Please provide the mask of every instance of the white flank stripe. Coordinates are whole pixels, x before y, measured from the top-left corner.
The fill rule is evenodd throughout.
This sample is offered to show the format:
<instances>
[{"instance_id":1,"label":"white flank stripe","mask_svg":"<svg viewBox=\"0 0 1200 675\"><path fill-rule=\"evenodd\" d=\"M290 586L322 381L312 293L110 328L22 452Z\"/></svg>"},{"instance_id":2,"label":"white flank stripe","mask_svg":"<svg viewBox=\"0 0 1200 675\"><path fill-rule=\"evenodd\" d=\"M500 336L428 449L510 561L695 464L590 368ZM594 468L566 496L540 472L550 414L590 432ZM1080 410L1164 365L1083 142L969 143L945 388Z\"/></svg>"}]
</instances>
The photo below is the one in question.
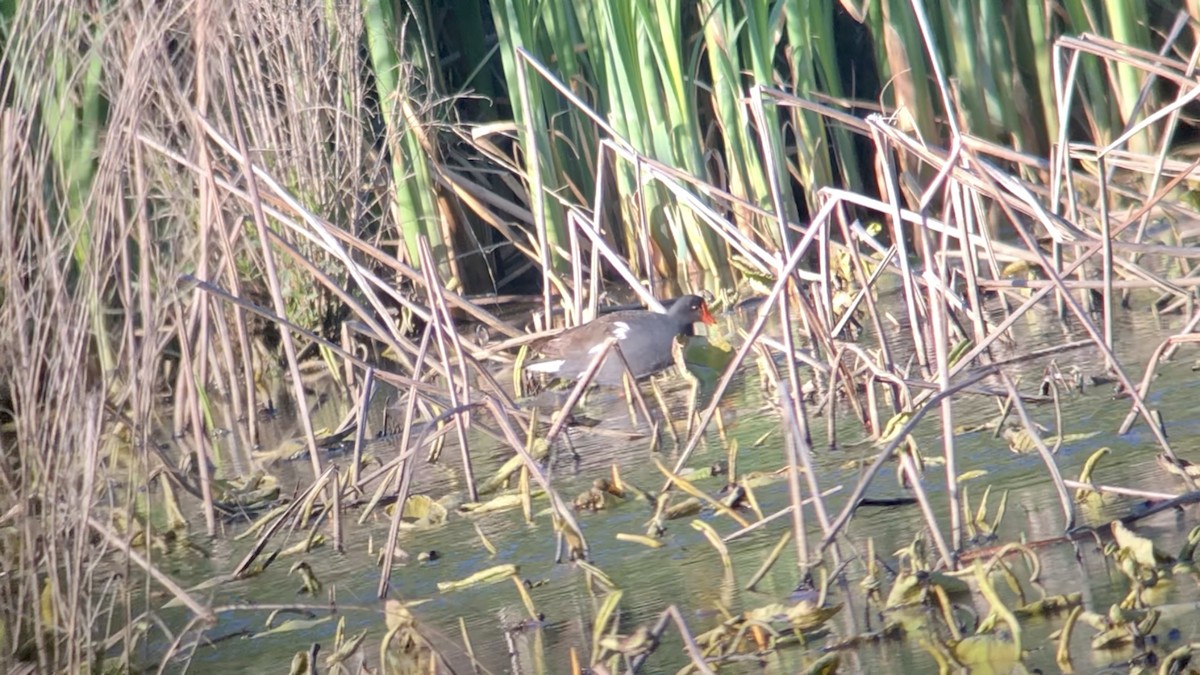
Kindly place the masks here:
<instances>
[{"instance_id":1,"label":"white flank stripe","mask_svg":"<svg viewBox=\"0 0 1200 675\"><path fill-rule=\"evenodd\" d=\"M624 322L616 321L613 325L612 335L618 340L624 340L627 336L628 332L630 328L628 324Z\"/></svg>"},{"instance_id":2,"label":"white flank stripe","mask_svg":"<svg viewBox=\"0 0 1200 675\"><path fill-rule=\"evenodd\" d=\"M526 365L524 369L528 371L546 373L557 373L565 362L563 359L559 359Z\"/></svg>"}]
</instances>

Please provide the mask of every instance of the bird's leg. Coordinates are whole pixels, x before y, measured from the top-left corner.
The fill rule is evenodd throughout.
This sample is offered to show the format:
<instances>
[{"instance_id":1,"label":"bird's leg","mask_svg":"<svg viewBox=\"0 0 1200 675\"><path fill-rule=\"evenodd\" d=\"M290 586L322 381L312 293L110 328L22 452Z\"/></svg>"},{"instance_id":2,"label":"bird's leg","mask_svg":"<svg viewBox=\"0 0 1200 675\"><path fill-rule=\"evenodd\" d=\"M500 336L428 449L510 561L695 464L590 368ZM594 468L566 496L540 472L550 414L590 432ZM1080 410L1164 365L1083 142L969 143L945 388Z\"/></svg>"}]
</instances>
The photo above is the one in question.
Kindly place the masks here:
<instances>
[{"instance_id":1,"label":"bird's leg","mask_svg":"<svg viewBox=\"0 0 1200 675\"><path fill-rule=\"evenodd\" d=\"M699 396L700 386L700 380L687 368L685 356L685 344L677 338L673 345L672 353L677 368L682 377L689 383L690 392L687 416L687 432L690 436L696 415L696 408Z\"/></svg>"},{"instance_id":2,"label":"bird's leg","mask_svg":"<svg viewBox=\"0 0 1200 675\"><path fill-rule=\"evenodd\" d=\"M680 446L680 440L676 429L670 417L670 412L665 400L665 398L658 384L657 379L651 378L650 382L651 388L663 417L664 422L669 430L676 447Z\"/></svg>"}]
</instances>

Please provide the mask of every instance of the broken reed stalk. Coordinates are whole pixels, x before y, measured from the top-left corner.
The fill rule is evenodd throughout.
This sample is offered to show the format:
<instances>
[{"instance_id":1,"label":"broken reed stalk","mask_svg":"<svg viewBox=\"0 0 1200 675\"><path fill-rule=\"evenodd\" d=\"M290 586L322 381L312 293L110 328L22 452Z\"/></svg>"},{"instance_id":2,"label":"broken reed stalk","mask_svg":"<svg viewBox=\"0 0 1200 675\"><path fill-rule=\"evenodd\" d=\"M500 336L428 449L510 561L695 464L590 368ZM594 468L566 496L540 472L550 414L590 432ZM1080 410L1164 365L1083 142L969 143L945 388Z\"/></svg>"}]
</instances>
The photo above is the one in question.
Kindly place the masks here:
<instances>
[{"instance_id":1,"label":"broken reed stalk","mask_svg":"<svg viewBox=\"0 0 1200 675\"><path fill-rule=\"evenodd\" d=\"M1057 274L1038 247L1036 241L1012 213L1004 201L999 201L999 205L1006 213L1019 235L1039 258L1045 273L1055 281L1064 302L1100 349L1120 382L1130 394L1135 406L1140 412L1163 449L1178 464L1178 459L1162 431L1142 398L1135 393L1134 387L1110 348L1104 341L1085 311L1063 286L1061 277ZM994 170L979 162L980 173L995 190L996 183L995 179L1003 176L994 176ZM1092 244L1088 257L1104 247L1104 242ZM1033 201L1037 214L1044 218L1049 216ZM977 162L977 158L971 157L973 162Z\"/></svg>"},{"instance_id":2,"label":"broken reed stalk","mask_svg":"<svg viewBox=\"0 0 1200 675\"><path fill-rule=\"evenodd\" d=\"M778 560L782 554L784 549L793 537L792 530L785 530L775 545L763 560L758 569L743 586L744 590L753 591L757 585L766 575ZM788 507L789 512L793 507Z\"/></svg>"},{"instance_id":3,"label":"broken reed stalk","mask_svg":"<svg viewBox=\"0 0 1200 675\"><path fill-rule=\"evenodd\" d=\"M421 273L347 231L331 225L308 210L264 169L256 164L250 163L253 175L269 189L276 200L296 214L308 227L301 227L282 211L260 202L260 207L280 223L324 250L343 264L347 272L374 309L374 313L358 312L360 319L370 324L373 316L388 316L387 308L381 303L376 291L382 292L424 320L431 319L428 310L412 302L390 283L385 282L357 262L342 245L350 245L382 266L417 284L425 284ZM510 337L522 335L521 331L480 308L456 293L445 291L444 296L449 303L486 325ZM207 136L238 162L244 162L244 155L205 119L199 121ZM138 140L184 166L191 166L185 157L140 134ZM217 185L248 203L253 202L250 195L227 181L217 178ZM358 303L350 303L353 309ZM392 333L380 331L381 335ZM330 287L335 292L341 289Z\"/></svg>"},{"instance_id":4,"label":"broken reed stalk","mask_svg":"<svg viewBox=\"0 0 1200 675\"><path fill-rule=\"evenodd\" d=\"M1104 154L1099 154L1096 158L1100 189L1098 194L1100 217L1101 256L1102 290L1102 312L1103 330L1102 335L1106 353L1105 370L1112 370L1116 364L1112 355L1115 348L1113 337L1113 253L1111 227L1109 211L1108 178Z\"/></svg>"},{"instance_id":5,"label":"broken reed stalk","mask_svg":"<svg viewBox=\"0 0 1200 675\"><path fill-rule=\"evenodd\" d=\"M781 389L781 404L785 409L785 415L790 415L793 430L799 432L801 423L804 427L804 438L792 439L797 443L807 443L807 420L796 422L804 414L802 406L802 388L795 362L796 343L791 317L788 290L792 274L782 275L784 281L782 301L778 303L784 346L784 364L787 380L794 395L789 395L787 386ZM779 243L786 249L791 239L787 221L789 209L785 203L781 181L781 172L776 162L780 154L774 144L775 135L768 133L758 134L763 165L766 172L779 233ZM821 286L830 291L826 264L830 218L814 219L809 227L816 230L818 244L823 272ZM751 110L761 130L770 129L765 111L762 88L756 85L751 90ZM807 546L803 536L802 508L797 507L794 517L800 524L797 533L797 544L802 564L807 564ZM798 478L793 477L796 481L792 495L793 503L799 504L801 499L798 488ZM802 291L798 289L797 296L802 295ZM811 336L817 334L813 331L809 331ZM792 456L789 450L789 465Z\"/></svg>"},{"instance_id":6,"label":"broken reed stalk","mask_svg":"<svg viewBox=\"0 0 1200 675\"><path fill-rule=\"evenodd\" d=\"M701 649L688 629L685 621L676 606L673 604L664 609L655 625L650 631L655 645L659 643L668 626L673 622L678 630L682 641L691 661L691 665L700 673L704 675L715 675L715 671L709 667ZM647 653L635 656L629 663L629 675L636 675L653 650Z\"/></svg>"},{"instance_id":7,"label":"broken reed stalk","mask_svg":"<svg viewBox=\"0 0 1200 675\"><path fill-rule=\"evenodd\" d=\"M1053 288L1061 291L1060 296L1068 296L1062 278L1052 269L1052 265L1037 250L1029 235L1020 224L1009 208L1009 201L1005 195L1001 195L993 178L1000 179L1004 176L991 176L991 169L968 154L983 179L976 175L969 176L973 182L991 189L992 195L1011 220L1044 269L1054 282L1054 286L1048 286L1037 291L1015 312L1002 321L983 342L975 345L950 371L951 378L966 367L1011 326L1020 315L1037 304ZM1140 396L1133 394L1135 407L1150 425L1161 447L1174 459L1174 454L1165 438L1153 422L1152 417ZM1101 349L1116 362L1110 351L1106 350L1094 327L1074 301L1068 297L1064 300ZM1063 271L1063 276L1070 274L1081 267L1087 259L1101 250L1101 242L1093 242ZM907 136L898 133L886 125L876 124L873 128L895 140L904 140L906 150L917 151L924 149L911 143ZM866 206L872 201L880 211L888 208L886 203L865 199L860 196L835 190L827 190L832 194L838 194L853 202ZM1023 202L1035 216L1040 216L1041 222L1053 231L1046 214L1034 201ZM1115 372L1129 390L1133 391L1121 368L1117 367ZM900 217L918 220L919 216L908 216L901 208ZM959 233L942 227L944 232L956 237ZM1113 237L1120 233L1123 226L1112 232Z\"/></svg>"},{"instance_id":8,"label":"broken reed stalk","mask_svg":"<svg viewBox=\"0 0 1200 675\"><path fill-rule=\"evenodd\" d=\"M582 261L583 257L579 233L573 221L581 217L576 209L570 209L567 214L568 225L567 230L569 241L572 285L570 289L569 304L566 308L566 326L584 324L582 300L584 296L583 269ZM596 276L594 267L592 267L593 272L592 277Z\"/></svg>"},{"instance_id":9,"label":"broken reed stalk","mask_svg":"<svg viewBox=\"0 0 1200 675\"><path fill-rule=\"evenodd\" d=\"M264 549L269 541L289 517L297 511L306 500L316 482L313 483L285 507L269 525L265 527L252 548L241 560L230 575L234 579L239 579L245 574Z\"/></svg>"},{"instance_id":10,"label":"broken reed stalk","mask_svg":"<svg viewBox=\"0 0 1200 675\"><path fill-rule=\"evenodd\" d=\"M565 427L571 416L571 412L604 363L609 353L616 345L616 338L608 337L600 346L587 367L579 377L566 400L554 417L554 421L544 437L548 446L552 444L561 430Z\"/></svg>"},{"instance_id":11,"label":"broken reed stalk","mask_svg":"<svg viewBox=\"0 0 1200 675\"><path fill-rule=\"evenodd\" d=\"M692 432L671 473L677 475L681 472L703 436L716 411L738 368L756 343L756 339L763 330L771 314L771 309L776 302L786 302L786 298L780 298L790 281L790 277L804 255L820 228L815 225L827 219L835 206L837 200L828 200L813 220L814 225L810 227L778 272L776 281L766 299L759 308L757 317L744 342L727 366L712 395L712 399L700 417L700 421ZM664 492L670 488L669 480L659 492Z\"/></svg>"},{"instance_id":12,"label":"broken reed stalk","mask_svg":"<svg viewBox=\"0 0 1200 675\"><path fill-rule=\"evenodd\" d=\"M796 545L797 565L801 571L801 576L805 576L810 568L809 550L802 504L803 498L800 483L801 462L797 448L800 444L807 442L796 417L797 413L793 405L791 389L787 382L780 382L780 406L785 419L786 438L783 445L789 495L791 503L792 529ZM828 523L824 522L823 526L828 533ZM811 473L811 465L805 469ZM813 497L817 496L818 492L813 492Z\"/></svg>"},{"instance_id":13,"label":"broken reed stalk","mask_svg":"<svg viewBox=\"0 0 1200 675\"><path fill-rule=\"evenodd\" d=\"M949 366L950 351L949 338L950 309L941 290L949 287L945 256L933 256L928 237L922 237L926 262L936 260L938 285L926 284L927 302L930 323L932 327L935 358L934 369L939 389L944 390L950 386ZM959 489L953 403L952 397L946 397L941 400L942 448L945 463L945 476L949 506L949 515L951 535L951 550L961 551L963 542L962 504Z\"/></svg>"},{"instance_id":14,"label":"broken reed stalk","mask_svg":"<svg viewBox=\"0 0 1200 675\"><path fill-rule=\"evenodd\" d=\"M444 421L451 418L459 419L473 408L481 407L481 403L468 403L444 411L426 424L414 442L410 445L402 446L399 455L393 462L399 462L401 466L400 473L400 482L395 493L396 497L385 550L377 592L378 599L386 599L389 585L392 564L404 508L411 490L412 480L419 462L415 461L417 451L423 446L431 431L439 426Z\"/></svg>"},{"instance_id":15,"label":"broken reed stalk","mask_svg":"<svg viewBox=\"0 0 1200 675\"><path fill-rule=\"evenodd\" d=\"M260 251L275 312L279 316L287 316L286 306L273 253L270 247L269 229L258 192L258 183L254 178L253 163L248 149L249 145L232 86L233 79L228 59L223 59L225 89L232 124L234 128L244 178L247 186L252 214L261 247ZM296 404L295 408L300 419L309 453L314 479L318 478L322 472L321 462L311 418L308 408L294 340L290 330L282 329L280 334L287 360Z\"/></svg>"},{"instance_id":16,"label":"broken reed stalk","mask_svg":"<svg viewBox=\"0 0 1200 675\"><path fill-rule=\"evenodd\" d=\"M342 513L342 495L343 483L342 476L336 464L331 463L330 467L332 488L329 508L326 512L330 518L330 525L332 530L333 550L340 554L345 553Z\"/></svg>"},{"instance_id":17,"label":"broken reed stalk","mask_svg":"<svg viewBox=\"0 0 1200 675\"><path fill-rule=\"evenodd\" d=\"M983 298L979 290L978 268L979 264L974 247L969 245L970 234L979 224L972 219L973 210L967 207L965 191L961 184L951 181L948 186L951 212L955 214L959 227L958 249L962 262L961 268L966 280L969 315L971 319L973 340L979 342L986 333ZM943 287L946 282L943 276Z\"/></svg>"},{"instance_id":18,"label":"broken reed stalk","mask_svg":"<svg viewBox=\"0 0 1200 675\"><path fill-rule=\"evenodd\" d=\"M1146 366L1145 372L1136 392L1137 396L1143 398L1148 394L1150 386L1161 360L1165 358L1166 353L1181 344L1200 342L1200 334L1190 332L1200 321L1200 314L1198 314L1189 321L1184 333L1172 336L1163 341L1156 349ZM1133 406L1119 428L1117 433L1126 434L1132 426L1138 415L1138 411Z\"/></svg>"},{"instance_id":19,"label":"broken reed stalk","mask_svg":"<svg viewBox=\"0 0 1200 675\"><path fill-rule=\"evenodd\" d=\"M614 252L605 240L598 220L603 211L598 211L594 214L598 222L591 222L581 217L568 220L589 238L594 254L598 252L604 259L642 300L652 309L656 311L665 311L659 300L648 293L620 256ZM593 279L599 279L600 270L594 265L591 270ZM597 300L598 294L593 294L592 300L594 304ZM594 319L595 306L592 310Z\"/></svg>"},{"instance_id":20,"label":"broken reed stalk","mask_svg":"<svg viewBox=\"0 0 1200 675\"><path fill-rule=\"evenodd\" d=\"M812 443L807 420L807 412L802 395L785 387L781 392L781 396L794 399L791 416L786 421L788 428L795 437L795 445L793 449L796 455L796 460L803 469L807 487L812 497L813 507L823 533L828 533L830 525L827 508L824 503L816 471L812 459ZM803 501L795 501L798 510Z\"/></svg>"},{"instance_id":21,"label":"broken reed stalk","mask_svg":"<svg viewBox=\"0 0 1200 675\"><path fill-rule=\"evenodd\" d=\"M722 540L727 543L751 533L764 526L780 518L790 515L793 507L791 504L770 515L762 518L722 537ZM843 489L843 486L838 485L827 489L820 494L822 498L830 496L839 492ZM813 498L810 497L802 501L802 505L807 505L813 502Z\"/></svg>"},{"instance_id":22,"label":"broken reed stalk","mask_svg":"<svg viewBox=\"0 0 1200 675\"><path fill-rule=\"evenodd\" d=\"M371 365L358 356L345 350L339 345L309 331L286 319L244 299L235 297L218 287L186 274L180 276L180 281L195 284L207 292L228 302L234 303L257 315L328 349L340 358L353 362L364 370ZM378 370L375 377L398 387L415 388L430 396L442 393L442 389L415 379Z\"/></svg>"},{"instance_id":23,"label":"broken reed stalk","mask_svg":"<svg viewBox=\"0 0 1200 675\"><path fill-rule=\"evenodd\" d=\"M216 522L212 488L212 478L209 465L208 436L204 432L204 418L201 412L198 393L200 389L199 384L196 380L191 365L193 363L188 333L181 331L179 337L183 368L181 368L186 390L192 393L187 399L188 413L190 417L202 498L202 506L208 536L216 536ZM184 326L182 310L177 301L174 306L177 325Z\"/></svg>"},{"instance_id":24,"label":"broken reed stalk","mask_svg":"<svg viewBox=\"0 0 1200 675\"><path fill-rule=\"evenodd\" d=\"M470 422L469 412L471 408L470 385L463 356L462 345L441 293L441 283L436 273L436 266L427 240L421 236L418 246L422 269L425 275L435 335L438 339L438 350L443 369L447 376L447 390L453 409L462 406L464 413L453 417L460 446L462 467L470 501L478 501L477 487L475 483L467 436L467 427ZM461 380L461 394L453 376L450 361L451 350L456 355L459 376Z\"/></svg>"},{"instance_id":25,"label":"broken reed stalk","mask_svg":"<svg viewBox=\"0 0 1200 675\"><path fill-rule=\"evenodd\" d=\"M1068 479L1064 479L1063 484L1068 488L1076 490L1103 492L1149 501L1166 501L1175 499L1180 496L1176 494L1133 489L1125 487L1083 482Z\"/></svg>"},{"instance_id":26,"label":"broken reed stalk","mask_svg":"<svg viewBox=\"0 0 1200 675\"><path fill-rule=\"evenodd\" d=\"M1035 424L1028 413L1018 391L1010 378L1001 372L1000 377L1010 394L1009 402L1016 411L1045 464L1060 498L1060 503L1063 509L1065 521L1064 531L1070 530L1074 525L1075 518L1073 501L1065 486L1061 475L1053 456L1040 437Z\"/></svg>"},{"instance_id":27,"label":"broken reed stalk","mask_svg":"<svg viewBox=\"0 0 1200 675\"><path fill-rule=\"evenodd\" d=\"M397 466L400 473L406 470L406 465L409 460L404 451L409 447L415 420L418 392L415 388L410 388L407 393L403 419L397 457L380 467L368 477L355 483L357 488L361 489L371 482L377 477L382 476ZM435 327L431 323L426 325L423 331L415 365L414 376L420 379L421 373L421 368L426 359ZM360 525L365 522L374 505L375 501L370 504L363 512L358 521ZM390 477L386 482L390 483L394 479ZM382 495L383 486L381 485L379 494Z\"/></svg>"},{"instance_id":28,"label":"broken reed stalk","mask_svg":"<svg viewBox=\"0 0 1200 675\"><path fill-rule=\"evenodd\" d=\"M628 361L618 343L614 347L614 354L621 364L623 372L622 377L623 387L637 407L638 411L644 418L649 426L654 422L642 393ZM669 410L665 406L661 407L666 423L670 422ZM631 414L631 422L637 423ZM651 379L652 388L654 387L653 380ZM662 402L661 396L658 401Z\"/></svg>"},{"instance_id":29,"label":"broken reed stalk","mask_svg":"<svg viewBox=\"0 0 1200 675\"><path fill-rule=\"evenodd\" d=\"M551 503L552 511L558 521L557 526L571 529L578 537L576 544L579 548L578 552L583 558L587 558L588 548L587 543L582 531L568 506L553 488L539 464L526 450L515 430L508 415L496 399L484 395L483 403L492 413L506 441L521 458L530 475L545 491Z\"/></svg>"},{"instance_id":30,"label":"broken reed stalk","mask_svg":"<svg viewBox=\"0 0 1200 675\"><path fill-rule=\"evenodd\" d=\"M350 475L350 485L356 487L359 483L363 444L366 430L367 416L375 385L375 370L374 366L369 366L363 379L362 388L357 407L357 417Z\"/></svg>"},{"instance_id":31,"label":"broken reed stalk","mask_svg":"<svg viewBox=\"0 0 1200 675\"><path fill-rule=\"evenodd\" d=\"M884 178L888 219L891 229L893 244L896 248L898 261L901 270L902 294L909 320L909 331L912 338L913 350L923 372L928 373L927 352L924 339L923 318L917 307L916 279L910 265L901 209L902 199L893 162L893 149L879 130L879 126L887 126L874 114L867 119L872 139L876 148L876 161L880 174ZM929 236L924 232L915 232L914 237Z\"/></svg>"},{"instance_id":32,"label":"broken reed stalk","mask_svg":"<svg viewBox=\"0 0 1200 675\"><path fill-rule=\"evenodd\" d=\"M823 539L819 547L818 553L822 552L832 543L833 539L845 526L857 508L865 493L866 489L874 479L884 464L896 451L900 444L906 442L908 436L924 416L946 396L950 396L996 373L996 368L988 366L980 369L964 380L944 390L939 390L913 412L908 421L897 431L895 436L876 456L872 463L863 474L843 509L830 525L830 530Z\"/></svg>"}]
</instances>

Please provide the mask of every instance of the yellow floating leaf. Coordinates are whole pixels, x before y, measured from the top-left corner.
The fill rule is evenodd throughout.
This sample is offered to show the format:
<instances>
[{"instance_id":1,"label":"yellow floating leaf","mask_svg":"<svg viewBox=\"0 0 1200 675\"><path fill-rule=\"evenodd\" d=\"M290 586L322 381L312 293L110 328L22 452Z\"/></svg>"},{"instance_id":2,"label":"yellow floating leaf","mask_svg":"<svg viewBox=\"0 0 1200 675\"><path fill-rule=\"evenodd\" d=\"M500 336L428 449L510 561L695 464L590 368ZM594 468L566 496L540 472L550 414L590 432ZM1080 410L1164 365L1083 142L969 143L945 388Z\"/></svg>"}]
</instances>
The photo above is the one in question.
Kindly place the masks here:
<instances>
[{"instance_id":1,"label":"yellow floating leaf","mask_svg":"<svg viewBox=\"0 0 1200 675\"><path fill-rule=\"evenodd\" d=\"M340 664L350 657L359 648L365 637L368 632L364 630L348 640L343 642L335 651L326 657L325 664L328 668Z\"/></svg>"},{"instance_id":2,"label":"yellow floating leaf","mask_svg":"<svg viewBox=\"0 0 1200 675\"><path fill-rule=\"evenodd\" d=\"M1145 568L1154 568L1160 563L1173 563L1174 559L1169 555L1155 549L1151 541L1136 534L1119 521L1113 521L1110 527L1118 547L1131 555L1138 565Z\"/></svg>"},{"instance_id":3,"label":"yellow floating leaf","mask_svg":"<svg viewBox=\"0 0 1200 675\"><path fill-rule=\"evenodd\" d=\"M953 646L954 655L961 665L971 672L1007 673L1012 671L1020 660L1020 653L1017 645L992 634L969 636Z\"/></svg>"},{"instance_id":4,"label":"yellow floating leaf","mask_svg":"<svg viewBox=\"0 0 1200 675\"><path fill-rule=\"evenodd\" d=\"M841 603L827 607L819 607L810 601L801 601L786 611L786 618L796 632L810 631L820 627L829 619L838 613L842 607Z\"/></svg>"},{"instance_id":5,"label":"yellow floating leaf","mask_svg":"<svg viewBox=\"0 0 1200 675\"><path fill-rule=\"evenodd\" d=\"M518 567L513 564L502 564L480 571L462 580L446 582L438 582L437 587L440 592L447 592L467 588L472 586L500 581L518 574Z\"/></svg>"},{"instance_id":6,"label":"yellow floating leaf","mask_svg":"<svg viewBox=\"0 0 1200 675\"><path fill-rule=\"evenodd\" d=\"M638 543L651 548L661 548L664 544L658 539L649 536L624 533L616 533L616 538L621 541Z\"/></svg>"},{"instance_id":7,"label":"yellow floating leaf","mask_svg":"<svg viewBox=\"0 0 1200 675\"><path fill-rule=\"evenodd\" d=\"M253 635L250 637L253 639L293 632L309 630L328 622L332 620L332 615L315 619L292 619L285 621L279 625Z\"/></svg>"}]
</instances>

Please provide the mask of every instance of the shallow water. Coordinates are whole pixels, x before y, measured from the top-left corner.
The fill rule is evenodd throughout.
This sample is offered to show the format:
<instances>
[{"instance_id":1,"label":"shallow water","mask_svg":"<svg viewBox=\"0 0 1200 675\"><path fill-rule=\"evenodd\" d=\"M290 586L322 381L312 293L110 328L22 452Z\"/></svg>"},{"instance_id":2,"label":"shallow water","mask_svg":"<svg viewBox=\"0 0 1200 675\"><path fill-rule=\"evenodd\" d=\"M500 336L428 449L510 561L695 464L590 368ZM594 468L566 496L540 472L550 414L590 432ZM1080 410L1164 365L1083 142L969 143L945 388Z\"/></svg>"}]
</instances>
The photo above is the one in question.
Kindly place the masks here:
<instances>
[{"instance_id":1,"label":"shallow water","mask_svg":"<svg viewBox=\"0 0 1200 675\"><path fill-rule=\"evenodd\" d=\"M477 657L488 672L568 673L572 648L585 663L595 614L604 595L588 591L584 573L574 565L554 563L554 540L545 511L528 526L519 509L477 516L452 515L447 525L431 530L401 532L399 546L411 554L434 549L441 555L436 562L395 567L390 597L428 601L413 610L422 626L461 672L472 672L461 651L460 616L464 621ZM628 501L604 511L577 515L591 548L592 561L624 591L619 613L621 633L654 621L666 605L677 604L694 635L720 623L720 609L736 612L786 600L799 582L793 545L752 593L741 588L791 522L783 518L729 545L736 580L729 584L711 544L684 519L670 521L660 550L615 540L616 533L643 534L652 511L644 502ZM1141 423L1121 438L1114 431L1130 407L1127 400L1113 400L1109 385L1063 398L1063 423L1066 433L1099 431L1099 435L1064 445L1056 459L1065 478L1076 478L1084 461L1100 446L1113 449L1093 478L1100 483L1179 493L1184 486L1156 468L1154 438ZM1052 539L1063 534L1062 510L1038 454L1016 455L988 432L958 438L959 471L986 470L986 477L970 482L971 504L977 504L985 486L1011 491L998 542ZM345 616L347 635L370 629L364 649L369 665L378 663L378 642L385 633L374 553L386 539L388 523L380 516L358 527L350 514L345 554L321 548L304 556L328 589L335 588L339 618ZM624 479L651 492L663 484L645 438L624 440L581 428L570 431L578 462L562 453L552 469L554 486L568 502L617 464ZM738 473L775 470L783 464L781 422L768 408L754 366L746 366L722 406L728 437L739 442ZM1041 548L1043 585L1050 595L1082 590L1086 609L1103 612L1126 593L1128 582L1089 541ZM336 619L311 630L254 639L235 638L196 650L190 672L284 672L293 654L318 641L330 653ZM863 607L860 564L850 564L848 595L835 590L829 602L847 604L827 625L828 634L746 663L722 665L722 673L793 673L813 662L827 642L880 628L880 618ZM1187 458L1200 428L1190 397L1200 395L1186 346L1154 383L1149 405L1162 410L1175 450ZM850 526L850 541L861 554L869 537L887 561L925 528L917 506L860 509ZM876 446L852 443L862 432L844 426L837 450L826 447L823 417L812 422L818 479L822 488L845 487L826 501L834 513L842 507L858 476L848 461L874 457ZM203 595L212 605L323 603L295 594L301 582L286 571L299 558L281 558L259 578L225 584ZM865 646L842 654L843 672L935 672L935 661L911 640L898 640ZM440 594L435 586L504 562L518 564L545 624L509 632L528 615L511 581ZM1151 351L1170 330L1141 313L1119 317L1117 354L1136 382ZM213 541L214 555L208 561L178 554L165 562L169 572L188 585L231 570L252 542ZM1022 622L1027 666L1054 672L1054 646L1045 637L1061 626L1066 614ZM415 492L437 497L462 489L456 449L449 444L439 465L419 465ZM1166 550L1175 551L1196 519L1196 506L1180 512L1160 514L1133 526ZM1026 352L1084 336L1063 334L1062 326L1045 313L1015 328L1021 336L1012 352ZM611 429L630 429L624 403L608 393L590 396L584 411ZM1080 629L1072 643L1077 667L1089 671L1129 658L1130 652L1096 652L1088 647L1091 631ZM208 637L260 630L269 611L248 609L225 613ZM661 645L642 672L673 672L688 662L671 628ZM956 398L955 424L980 423L996 415L997 402L984 396ZM476 476L488 476L510 453L488 438L472 439ZM1079 509L1079 524L1099 525L1129 512L1133 500L1110 499L1103 507ZM754 489L764 513L771 514L789 503L787 483L778 481ZM1062 369L1075 365L1090 375L1103 370L1095 350L1086 348L1055 356ZM932 413L918 427L917 439L927 456L940 455L940 418ZM689 464L702 469L724 456L724 444L712 429ZM925 484L941 520L945 522L945 479L940 466L929 466ZM890 464L867 494L871 497L907 497ZM1023 375L1022 392L1033 392L1049 358L1008 367L1011 376ZM1161 602L1200 601L1194 581L1178 579L1164 588ZM1155 630L1180 645L1197 638L1196 612L1171 622L1179 631ZM308 484L307 461L276 466L284 485ZM724 535L738 528L730 519L706 511L699 516ZM686 400L686 389L676 380L667 393L679 417ZM397 437L374 442L369 451L385 459L395 454ZM1053 408L1046 405L1029 407L1036 420L1053 428ZM658 458L670 467L677 458L675 446L665 435ZM476 523L499 549L493 559L478 540ZM712 495L724 484L724 478L695 478ZM814 514L806 510L811 540L819 536ZM163 613L177 628L184 615L177 609ZM974 596L974 611L986 615L986 602ZM286 433L292 422L281 419L270 423ZM295 532L279 544L293 544L304 535ZM760 448L753 441L773 430Z\"/></svg>"}]
</instances>

